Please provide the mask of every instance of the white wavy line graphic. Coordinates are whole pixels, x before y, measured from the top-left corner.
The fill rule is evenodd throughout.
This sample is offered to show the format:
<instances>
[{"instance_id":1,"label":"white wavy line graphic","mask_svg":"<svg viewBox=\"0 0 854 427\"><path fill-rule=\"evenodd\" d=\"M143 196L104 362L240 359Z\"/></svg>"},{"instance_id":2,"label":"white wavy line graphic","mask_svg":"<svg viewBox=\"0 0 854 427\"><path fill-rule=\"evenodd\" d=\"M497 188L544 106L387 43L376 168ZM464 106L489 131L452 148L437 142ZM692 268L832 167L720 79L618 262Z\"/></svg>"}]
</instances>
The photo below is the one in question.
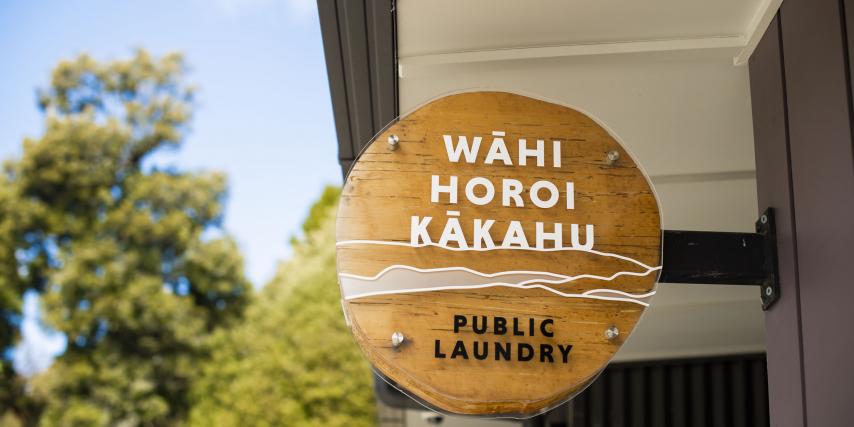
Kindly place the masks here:
<instances>
[{"instance_id":1,"label":"white wavy line graphic","mask_svg":"<svg viewBox=\"0 0 854 427\"><path fill-rule=\"evenodd\" d=\"M656 291L652 291L642 294L634 294L622 291L610 289L592 289L594 290L589 290L583 293L583 295L589 295L597 293L612 293L625 296L631 298L641 299L650 297L656 294Z\"/></svg>"},{"instance_id":2,"label":"white wavy line graphic","mask_svg":"<svg viewBox=\"0 0 854 427\"><path fill-rule=\"evenodd\" d=\"M369 244L378 245L399 246L417 248L431 246L453 251L473 251L510 250L526 250L542 252L567 251L573 251L586 252L602 256L612 257L633 263L649 270L661 267L652 267L642 262L626 256L617 254L589 249L569 247L570 248L538 248L522 247L500 246L485 248L464 248L452 247L431 242L430 243L414 244L406 242L370 240L344 240L336 243L336 246L342 246L362 244L369 245Z\"/></svg>"},{"instance_id":3,"label":"white wavy line graphic","mask_svg":"<svg viewBox=\"0 0 854 427\"><path fill-rule=\"evenodd\" d=\"M569 276L551 272L531 271L506 271L494 273L485 273L464 267L448 267L428 269L424 269L406 265L392 265L373 276L363 276L341 272L338 276L367 281L375 281L389 272L396 269L403 269L421 273L425 273L451 271L463 271L483 277L490 278L502 276L526 274L533 275L543 275L555 277L558 280L540 279L533 279L516 283L516 285L522 286L539 282L553 284L562 284L585 278L607 281L611 281L622 275L643 277L654 271L660 270L661 266L648 268L646 272L637 272L621 271L609 276L602 276L590 274L582 274L574 276Z\"/></svg>"},{"instance_id":4,"label":"white wavy line graphic","mask_svg":"<svg viewBox=\"0 0 854 427\"><path fill-rule=\"evenodd\" d=\"M617 301L633 303L648 307L649 303L631 298L611 297L593 295L593 293L607 293L611 292L623 295L631 295L624 292L605 289L600 289L588 291L581 294L575 294L565 293L540 284L528 285L522 285L506 283L492 283L488 284L438 287L418 288L401 290L379 291L353 295L344 297L345 300L350 300L367 297L405 293L416 293L448 290L471 289L480 289L498 286L522 289L531 289L536 288L545 290L566 298L582 298L611 301ZM643 298L655 295L655 290L648 293L637 296Z\"/></svg>"}]
</instances>

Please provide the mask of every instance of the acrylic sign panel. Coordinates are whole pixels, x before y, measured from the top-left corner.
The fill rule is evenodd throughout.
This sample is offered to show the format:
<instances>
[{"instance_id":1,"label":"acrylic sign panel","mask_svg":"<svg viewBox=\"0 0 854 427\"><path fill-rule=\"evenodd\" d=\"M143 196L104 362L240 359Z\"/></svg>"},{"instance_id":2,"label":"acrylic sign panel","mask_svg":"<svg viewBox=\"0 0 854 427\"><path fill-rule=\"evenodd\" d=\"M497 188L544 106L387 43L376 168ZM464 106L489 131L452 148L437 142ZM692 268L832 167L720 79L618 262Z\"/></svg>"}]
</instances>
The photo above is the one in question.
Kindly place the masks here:
<instances>
[{"instance_id":1,"label":"acrylic sign panel","mask_svg":"<svg viewBox=\"0 0 854 427\"><path fill-rule=\"evenodd\" d=\"M629 335L654 294L661 261L659 207L648 180L631 157L607 131L588 116L570 108L514 94L497 92L475 92L448 96L431 102L393 124L374 139L354 164L344 186L337 221L337 263L345 315L358 344L378 372L401 387L405 393L439 410L463 414L523 416L539 413L572 397L595 379Z\"/></svg>"}]
</instances>

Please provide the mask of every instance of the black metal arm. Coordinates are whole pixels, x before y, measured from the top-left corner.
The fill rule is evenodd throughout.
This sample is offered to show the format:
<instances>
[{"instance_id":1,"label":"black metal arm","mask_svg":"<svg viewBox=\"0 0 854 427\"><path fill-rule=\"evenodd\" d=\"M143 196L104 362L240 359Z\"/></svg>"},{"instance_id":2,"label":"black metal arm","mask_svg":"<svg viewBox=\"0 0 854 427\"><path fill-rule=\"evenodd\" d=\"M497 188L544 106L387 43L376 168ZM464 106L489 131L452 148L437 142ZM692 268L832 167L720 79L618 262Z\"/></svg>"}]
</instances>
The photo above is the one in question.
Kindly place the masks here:
<instances>
[{"instance_id":1,"label":"black metal arm","mask_svg":"<svg viewBox=\"0 0 854 427\"><path fill-rule=\"evenodd\" d=\"M722 284L730 285L757 285L761 287L763 309L767 310L779 297L779 287L777 277L777 251L773 208L768 208L756 223L756 233L686 231L663 230L663 268L658 281L664 283Z\"/></svg>"}]
</instances>

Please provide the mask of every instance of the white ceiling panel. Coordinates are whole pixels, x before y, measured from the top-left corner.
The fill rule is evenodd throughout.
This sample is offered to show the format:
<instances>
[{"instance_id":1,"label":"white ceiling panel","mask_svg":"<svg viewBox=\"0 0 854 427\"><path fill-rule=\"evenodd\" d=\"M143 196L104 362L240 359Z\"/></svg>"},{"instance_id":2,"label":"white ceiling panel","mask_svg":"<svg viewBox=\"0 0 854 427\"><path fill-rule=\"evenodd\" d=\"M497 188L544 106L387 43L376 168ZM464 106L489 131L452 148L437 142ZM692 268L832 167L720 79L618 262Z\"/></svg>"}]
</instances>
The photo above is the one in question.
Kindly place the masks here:
<instances>
[{"instance_id":1,"label":"white ceiling panel","mask_svg":"<svg viewBox=\"0 0 854 427\"><path fill-rule=\"evenodd\" d=\"M670 39L685 39L736 36L749 36L752 24L773 1L765 0L651 0L637 1L615 0L424 0L399 0L397 4L398 34L398 53L401 58L415 56L467 51L530 47Z\"/></svg>"}]
</instances>

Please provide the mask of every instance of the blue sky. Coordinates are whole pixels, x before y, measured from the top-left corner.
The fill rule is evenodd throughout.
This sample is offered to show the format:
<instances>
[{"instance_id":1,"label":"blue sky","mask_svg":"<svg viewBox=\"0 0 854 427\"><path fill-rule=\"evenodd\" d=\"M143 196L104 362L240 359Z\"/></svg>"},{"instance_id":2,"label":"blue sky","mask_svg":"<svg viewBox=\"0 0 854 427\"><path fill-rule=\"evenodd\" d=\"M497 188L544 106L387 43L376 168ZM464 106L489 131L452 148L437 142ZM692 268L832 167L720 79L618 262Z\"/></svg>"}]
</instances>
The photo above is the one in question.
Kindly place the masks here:
<instances>
[{"instance_id":1,"label":"blue sky","mask_svg":"<svg viewBox=\"0 0 854 427\"><path fill-rule=\"evenodd\" d=\"M157 155L156 162L192 170L215 169L228 173L230 190L224 227L237 238L246 260L247 275L259 287L272 277L278 260L289 256L288 239L297 232L309 206L325 184L340 184L341 180L322 44L314 0L269 0L41 1L33 2L0 0L0 159L19 156L23 136L38 137L42 131L42 118L35 106L35 89L47 85L51 68L58 60L86 52L100 60L128 57L136 47L142 47L157 55L172 51L183 51L191 66L190 81L199 86L199 105L189 137L179 151ZM48 361L42 355L62 350L61 339L43 334L34 315L39 304L30 296L26 305L27 317L24 327L26 345L17 351L16 357L32 359L30 363L40 367Z\"/></svg>"}]
</instances>

